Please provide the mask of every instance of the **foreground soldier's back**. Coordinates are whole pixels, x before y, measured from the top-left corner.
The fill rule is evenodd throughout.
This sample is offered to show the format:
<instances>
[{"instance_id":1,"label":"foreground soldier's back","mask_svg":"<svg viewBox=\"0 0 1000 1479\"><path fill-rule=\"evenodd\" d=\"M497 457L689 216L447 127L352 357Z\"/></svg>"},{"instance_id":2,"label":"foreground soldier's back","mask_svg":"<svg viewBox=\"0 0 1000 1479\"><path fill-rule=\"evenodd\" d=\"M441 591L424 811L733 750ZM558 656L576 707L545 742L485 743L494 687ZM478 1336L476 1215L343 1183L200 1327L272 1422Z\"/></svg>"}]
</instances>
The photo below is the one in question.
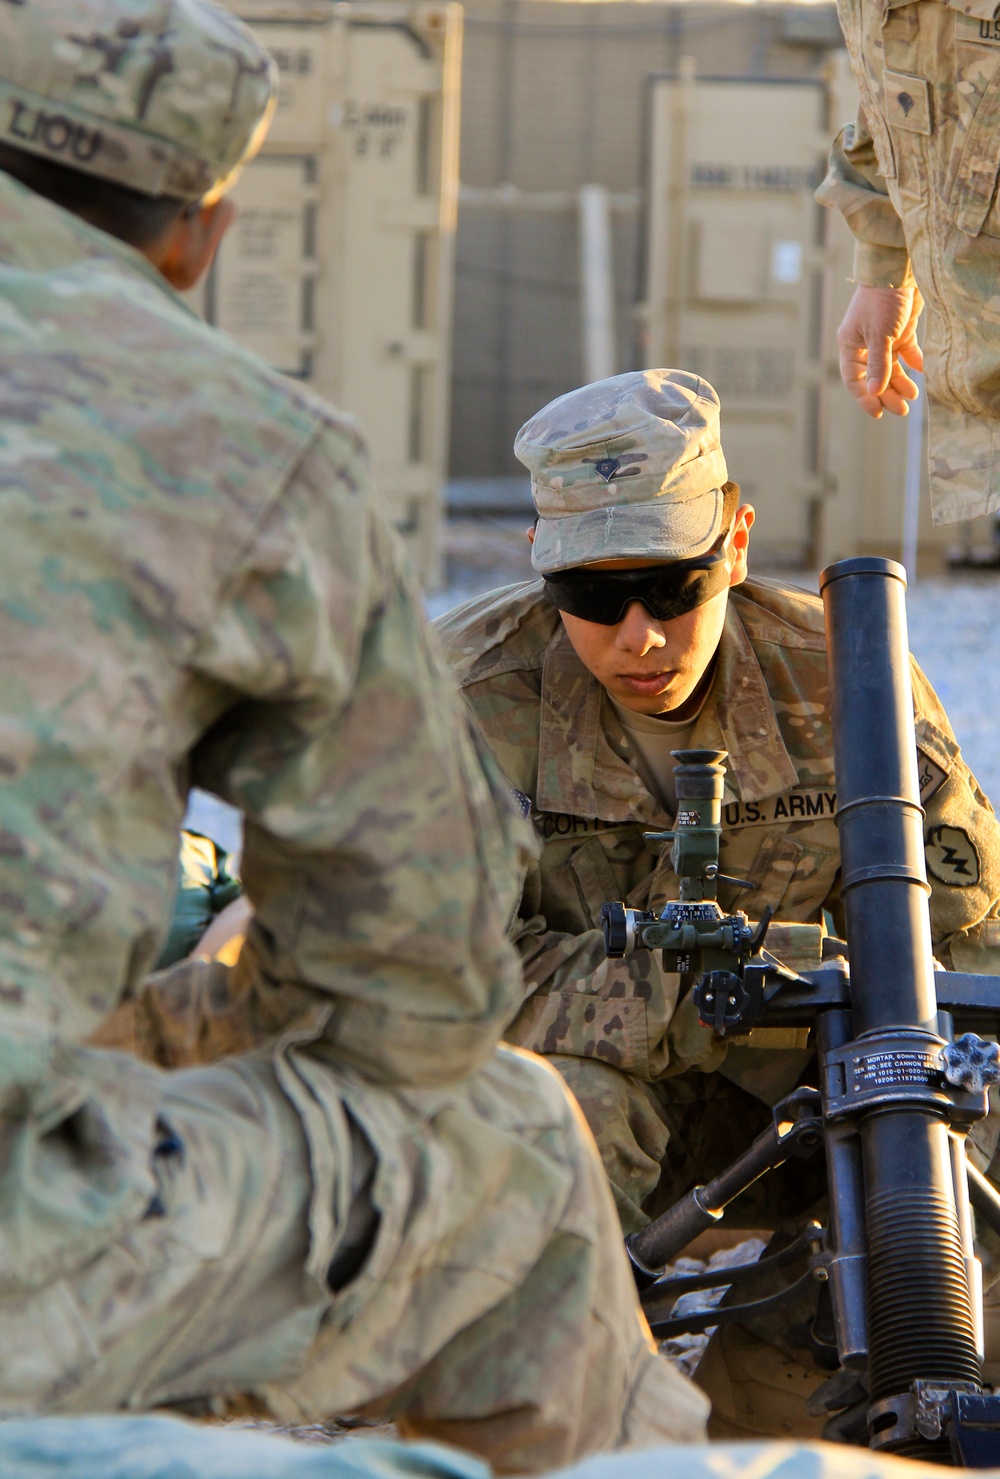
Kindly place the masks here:
<instances>
[{"instance_id":1,"label":"foreground soldier's back","mask_svg":"<svg viewBox=\"0 0 1000 1479\"><path fill-rule=\"evenodd\" d=\"M616 1234L614 1212L588 1138L554 1074L495 1044L523 989L503 928L516 899L522 839L504 798L475 752L370 489L358 429L196 319L171 291L208 262L225 222L224 186L261 131L273 89L272 64L247 30L201 0L31 0L0 12L0 609L0 1413L108 1409L253 1389L282 1410L315 1418L368 1403L486 1453L500 1469L541 1469L595 1448L699 1435L704 1403L652 1351ZM228 1046L246 1051L216 1064L169 1075L125 1055L83 1046L155 959L169 919L185 793L194 780L243 808L248 822L242 874L257 914L239 964Z\"/></svg>"}]
</instances>

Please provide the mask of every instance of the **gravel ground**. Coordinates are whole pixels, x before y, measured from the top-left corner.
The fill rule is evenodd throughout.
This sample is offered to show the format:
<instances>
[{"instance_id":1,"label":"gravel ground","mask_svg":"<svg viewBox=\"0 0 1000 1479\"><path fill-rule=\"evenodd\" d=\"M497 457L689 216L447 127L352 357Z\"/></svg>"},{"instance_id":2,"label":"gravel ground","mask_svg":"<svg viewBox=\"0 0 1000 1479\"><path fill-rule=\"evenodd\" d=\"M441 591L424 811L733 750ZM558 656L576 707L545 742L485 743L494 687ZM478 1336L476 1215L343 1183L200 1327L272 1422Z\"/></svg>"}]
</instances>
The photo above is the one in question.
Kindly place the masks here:
<instances>
[{"instance_id":1,"label":"gravel ground","mask_svg":"<svg viewBox=\"0 0 1000 1479\"><path fill-rule=\"evenodd\" d=\"M328 1446L348 1438L396 1439L399 1435L394 1424L347 1418L316 1424L288 1426L261 1418L241 1418L221 1423L220 1426L280 1434L307 1445L316 1446Z\"/></svg>"},{"instance_id":2,"label":"gravel ground","mask_svg":"<svg viewBox=\"0 0 1000 1479\"><path fill-rule=\"evenodd\" d=\"M665 1271L672 1276L700 1274L708 1269L727 1268L756 1260L763 1252L767 1243L761 1238L751 1237L733 1247L716 1251L707 1259L681 1257ZM694 1376L698 1364L715 1328L711 1326L706 1332L695 1334L690 1333L670 1338L662 1344L661 1349L686 1376ZM726 1285L683 1295L675 1302L672 1313L675 1318L697 1310L712 1308L720 1302L730 1286Z\"/></svg>"}]
</instances>

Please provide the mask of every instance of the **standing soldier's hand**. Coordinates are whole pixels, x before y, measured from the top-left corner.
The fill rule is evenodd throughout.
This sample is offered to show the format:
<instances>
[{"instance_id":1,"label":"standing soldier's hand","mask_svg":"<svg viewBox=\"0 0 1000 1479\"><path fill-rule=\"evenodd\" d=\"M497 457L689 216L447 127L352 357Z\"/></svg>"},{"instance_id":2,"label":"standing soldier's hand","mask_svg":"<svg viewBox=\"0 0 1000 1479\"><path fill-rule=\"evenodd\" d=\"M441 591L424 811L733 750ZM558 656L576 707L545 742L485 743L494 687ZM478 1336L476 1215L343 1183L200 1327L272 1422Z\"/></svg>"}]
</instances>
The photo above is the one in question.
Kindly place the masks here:
<instances>
[{"instance_id":1,"label":"standing soldier's hand","mask_svg":"<svg viewBox=\"0 0 1000 1479\"><path fill-rule=\"evenodd\" d=\"M890 288L858 286L838 331L840 370L844 384L869 416L880 419L884 409L901 416L908 414L907 402L917 398L918 388L902 366L922 371L923 355L916 338L916 325L924 303L917 288Z\"/></svg>"}]
</instances>

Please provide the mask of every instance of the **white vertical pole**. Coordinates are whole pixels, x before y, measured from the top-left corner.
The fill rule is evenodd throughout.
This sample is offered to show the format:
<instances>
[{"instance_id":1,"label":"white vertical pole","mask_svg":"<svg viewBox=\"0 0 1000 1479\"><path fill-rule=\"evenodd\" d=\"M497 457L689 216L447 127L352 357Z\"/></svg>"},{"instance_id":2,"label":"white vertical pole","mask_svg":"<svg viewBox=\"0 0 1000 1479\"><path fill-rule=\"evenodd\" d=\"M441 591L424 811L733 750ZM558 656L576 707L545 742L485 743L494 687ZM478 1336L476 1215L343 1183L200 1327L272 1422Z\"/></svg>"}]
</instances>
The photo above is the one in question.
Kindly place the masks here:
<instances>
[{"instance_id":1,"label":"white vertical pole","mask_svg":"<svg viewBox=\"0 0 1000 1479\"><path fill-rule=\"evenodd\" d=\"M615 323L610 204L608 192L602 185L581 185L579 192L579 237L581 304L581 334L584 383L589 383L612 376L616 371Z\"/></svg>"},{"instance_id":2,"label":"white vertical pole","mask_svg":"<svg viewBox=\"0 0 1000 1479\"><path fill-rule=\"evenodd\" d=\"M919 507L924 455L923 436L925 408L924 376L919 372L910 369L909 373L921 392L916 400L910 402L907 419L902 544L902 560L910 586L916 582L917 572Z\"/></svg>"}]
</instances>

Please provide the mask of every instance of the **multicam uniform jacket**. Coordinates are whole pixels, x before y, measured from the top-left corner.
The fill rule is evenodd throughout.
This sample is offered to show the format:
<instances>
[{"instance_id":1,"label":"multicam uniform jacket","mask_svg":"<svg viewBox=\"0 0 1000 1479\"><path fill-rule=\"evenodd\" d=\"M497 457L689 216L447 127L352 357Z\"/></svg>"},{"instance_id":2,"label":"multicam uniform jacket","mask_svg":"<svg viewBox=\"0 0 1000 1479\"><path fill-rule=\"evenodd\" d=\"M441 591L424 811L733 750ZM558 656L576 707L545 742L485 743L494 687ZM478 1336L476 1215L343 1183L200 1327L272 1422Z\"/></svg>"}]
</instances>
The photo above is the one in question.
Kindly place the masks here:
<instances>
[{"instance_id":1,"label":"multicam uniform jacket","mask_svg":"<svg viewBox=\"0 0 1000 1479\"><path fill-rule=\"evenodd\" d=\"M560 1468L585 1452L702 1436L706 1404L657 1353L641 1315L600 1166L556 1075L496 1043L524 993L508 930L532 839L459 701L371 482L357 426L199 321L136 252L0 177L0 968L0 1412L113 1410L265 1388L270 1406L295 1422L372 1406L523 1473ZM220 996L189 1000L197 1067L174 1074L93 1042L125 993L134 992L163 942L176 886L178 832L192 781L239 805L247 821L241 873L256 916Z\"/></svg>"},{"instance_id":2,"label":"multicam uniform jacket","mask_svg":"<svg viewBox=\"0 0 1000 1479\"><path fill-rule=\"evenodd\" d=\"M1000 505L1000 209L996 197L1000 166L1000 23L994 20L995 0L964 0L955 6L932 0L839 0L838 9L862 103L857 120L843 129L832 146L829 173L817 195L821 202L840 209L856 239L855 278L869 286L904 286L916 280L927 306L922 336L929 407L931 499L935 522L945 523L995 511Z\"/></svg>"},{"instance_id":3,"label":"multicam uniform jacket","mask_svg":"<svg viewBox=\"0 0 1000 1479\"><path fill-rule=\"evenodd\" d=\"M656 1079L702 1060L707 1047L677 1008L681 979L662 972L654 952L611 962L605 958L598 914L604 901L621 898L638 909L660 906L678 890L668 851L644 842L643 831L667 828L671 822L640 777L626 736L603 689L578 660L557 614L533 582L500 590L466 604L437 623L461 689L504 773L529 804L541 852L526 881L515 932L530 996L506 1036L540 1052L597 1057L639 1078ZM825 909L839 922L839 856L822 608L818 598L772 581L751 579L732 593L713 684L689 743L728 751L720 868L726 875L754 882L751 891L720 890L723 907L741 907L754 919L770 904L780 921L820 922ZM991 807L964 762L943 710L924 675L912 664L934 946L943 963L986 971L1000 939L1000 830Z\"/></svg>"},{"instance_id":4,"label":"multicam uniform jacket","mask_svg":"<svg viewBox=\"0 0 1000 1479\"><path fill-rule=\"evenodd\" d=\"M521 825L479 761L439 655L426 640L419 602L371 490L366 452L355 425L202 323L139 254L0 175L0 490L5 536L0 555L0 1109L32 1092L74 1102L91 1090L61 1081L69 1049L95 1032L161 951L176 889L178 837L189 783L200 783L242 808L248 818L242 877L257 914L240 961L228 1052L238 1052L298 1021L303 1038L324 1038L324 1055L377 1082L442 1084L462 1080L487 1058L520 997L519 971L504 934L521 875L510 850ZM122 1084L96 1086L122 1175L66 1190L58 1241L82 1256L126 1207L142 1209L151 1194L141 1115ZM0 1168L0 1205L16 1206L20 1158L12 1150ZM45 1259L37 1244L5 1255L6 1278ZM300 1087L304 1115L315 1116L315 1090ZM101 1060L92 1055L72 1070L86 1074Z\"/></svg>"}]
</instances>

